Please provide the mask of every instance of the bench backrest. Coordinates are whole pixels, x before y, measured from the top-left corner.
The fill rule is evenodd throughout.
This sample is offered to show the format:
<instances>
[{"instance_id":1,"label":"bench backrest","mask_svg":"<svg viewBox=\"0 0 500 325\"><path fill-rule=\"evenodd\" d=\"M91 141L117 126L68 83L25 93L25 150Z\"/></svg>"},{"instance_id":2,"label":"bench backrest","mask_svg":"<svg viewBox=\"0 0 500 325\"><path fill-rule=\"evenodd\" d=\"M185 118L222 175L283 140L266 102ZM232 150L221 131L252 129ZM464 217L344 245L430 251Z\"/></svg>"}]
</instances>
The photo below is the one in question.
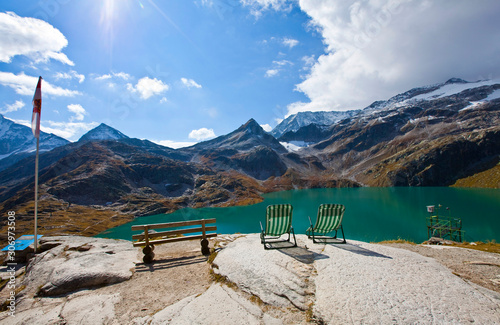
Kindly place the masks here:
<instances>
[{"instance_id":1,"label":"bench backrest","mask_svg":"<svg viewBox=\"0 0 500 325\"><path fill-rule=\"evenodd\" d=\"M217 230L217 226L206 226L206 224L211 224L216 222L215 218L211 219L205 219L188 221L142 225L136 225L132 226L132 231L142 230L145 232L141 234L133 235L131 239L139 241L133 243L134 246L147 246L150 244L157 244L180 241L194 239L203 239L217 236L217 233L206 233ZM199 225L202 227L180 229L150 233L149 230L177 227L194 226ZM201 232L201 235L184 236L183 237L155 239L155 238L162 237L173 236L191 233L198 233Z\"/></svg>"}]
</instances>

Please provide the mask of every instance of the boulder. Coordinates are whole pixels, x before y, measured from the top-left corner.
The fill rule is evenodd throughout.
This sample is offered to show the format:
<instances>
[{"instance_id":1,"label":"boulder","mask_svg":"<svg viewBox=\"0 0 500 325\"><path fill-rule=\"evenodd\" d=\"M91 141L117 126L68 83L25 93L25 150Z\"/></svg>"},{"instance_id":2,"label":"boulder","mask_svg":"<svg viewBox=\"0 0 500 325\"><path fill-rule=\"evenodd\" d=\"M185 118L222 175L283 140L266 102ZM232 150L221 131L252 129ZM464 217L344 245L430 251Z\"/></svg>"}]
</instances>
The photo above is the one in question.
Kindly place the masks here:
<instances>
[{"instance_id":1,"label":"boulder","mask_svg":"<svg viewBox=\"0 0 500 325\"><path fill-rule=\"evenodd\" d=\"M36 288L38 296L53 296L65 294L78 290L96 287L124 281L130 278L137 259L137 250L128 241L74 236L62 236L60 237L44 237L41 241L41 247L51 247L50 249L36 256L27 267L27 274L22 284L29 288Z\"/></svg>"}]
</instances>

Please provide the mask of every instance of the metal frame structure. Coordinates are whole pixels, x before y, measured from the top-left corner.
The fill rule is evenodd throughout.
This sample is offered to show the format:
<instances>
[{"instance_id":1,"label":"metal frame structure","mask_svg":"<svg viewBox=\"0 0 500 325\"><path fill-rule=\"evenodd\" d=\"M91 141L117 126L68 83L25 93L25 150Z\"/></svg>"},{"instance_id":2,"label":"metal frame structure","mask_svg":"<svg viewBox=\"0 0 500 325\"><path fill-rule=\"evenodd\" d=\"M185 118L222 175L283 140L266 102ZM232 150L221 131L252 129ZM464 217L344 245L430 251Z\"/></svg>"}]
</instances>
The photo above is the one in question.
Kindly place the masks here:
<instances>
[{"instance_id":1,"label":"metal frame structure","mask_svg":"<svg viewBox=\"0 0 500 325\"><path fill-rule=\"evenodd\" d=\"M462 230L462 222L460 218L454 218L450 216L440 216L439 211L442 206L439 204L436 210L434 206L427 206L427 211L431 214L427 218L427 224L428 238L435 237L452 240L453 241L462 242L464 235L465 230ZM449 211L449 207L445 209Z\"/></svg>"}]
</instances>

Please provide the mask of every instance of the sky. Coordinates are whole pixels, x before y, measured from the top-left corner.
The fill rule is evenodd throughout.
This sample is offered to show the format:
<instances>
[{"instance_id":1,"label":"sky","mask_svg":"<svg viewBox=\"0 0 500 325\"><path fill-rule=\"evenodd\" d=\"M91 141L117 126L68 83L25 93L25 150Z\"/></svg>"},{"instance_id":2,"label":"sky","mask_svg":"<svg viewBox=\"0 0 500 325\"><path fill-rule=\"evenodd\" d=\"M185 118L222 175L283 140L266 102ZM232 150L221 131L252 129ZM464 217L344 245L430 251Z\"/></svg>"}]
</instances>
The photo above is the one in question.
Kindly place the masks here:
<instances>
[{"instance_id":1,"label":"sky","mask_svg":"<svg viewBox=\"0 0 500 325\"><path fill-rule=\"evenodd\" d=\"M0 2L0 115L30 127L33 95L39 75L43 77L41 129L75 142L89 130L104 122L130 137L145 139L174 148L182 147L229 133L253 117L268 132L287 116L303 111L323 111L361 109L378 100L383 100L415 87L443 82L453 77L472 81L500 78L500 0L358 0L98 0L6 0Z\"/></svg>"}]
</instances>

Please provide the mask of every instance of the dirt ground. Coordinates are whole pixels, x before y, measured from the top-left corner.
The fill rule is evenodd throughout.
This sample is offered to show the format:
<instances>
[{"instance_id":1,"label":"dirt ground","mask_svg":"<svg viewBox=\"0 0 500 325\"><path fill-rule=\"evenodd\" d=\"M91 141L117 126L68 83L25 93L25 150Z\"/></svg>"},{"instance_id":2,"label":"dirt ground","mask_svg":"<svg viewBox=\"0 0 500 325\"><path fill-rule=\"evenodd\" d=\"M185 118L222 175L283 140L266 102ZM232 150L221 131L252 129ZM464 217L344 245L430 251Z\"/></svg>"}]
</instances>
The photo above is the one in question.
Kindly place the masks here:
<instances>
[{"instance_id":1,"label":"dirt ground","mask_svg":"<svg viewBox=\"0 0 500 325\"><path fill-rule=\"evenodd\" d=\"M157 245L154 250L155 260L153 264L147 265L139 262L131 279L127 281L95 290L96 294L112 294L120 291L121 301L115 305L115 312L119 321L124 324L137 317L152 315L170 305L192 295L201 294L207 290L211 283L207 258L201 254L201 247L198 240L172 243L167 245ZM138 247L138 257L142 261L142 252ZM213 243L209 246L213 248Z\"/></svg>"}]
</instances>

